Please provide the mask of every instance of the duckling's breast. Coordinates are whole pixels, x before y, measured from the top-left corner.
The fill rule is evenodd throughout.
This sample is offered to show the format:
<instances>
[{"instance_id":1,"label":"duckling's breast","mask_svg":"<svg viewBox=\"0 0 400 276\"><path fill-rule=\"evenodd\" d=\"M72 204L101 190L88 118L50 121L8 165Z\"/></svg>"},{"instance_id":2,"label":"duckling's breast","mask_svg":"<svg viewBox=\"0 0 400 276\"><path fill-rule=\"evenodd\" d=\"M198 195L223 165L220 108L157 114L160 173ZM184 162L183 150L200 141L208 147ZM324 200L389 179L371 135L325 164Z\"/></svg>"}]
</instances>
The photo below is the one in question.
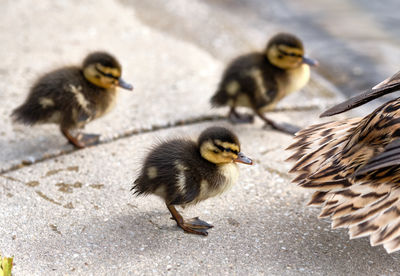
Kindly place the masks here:
<instances>
[{"instance_id":1,"label":"duckling's breast","mask_svg":"<svg viewBox=\"0 0 400 276\"><path fill-rule=\"evenodd\" d=\"M239 175L239 171L238 166L234 163L229 163L227 164L219 165L215 174L208 177L202 180L200 184L200 191L194 203L219 195L231 189L232 186L237 182Z\"/></svg>"},{"instance_id":2,"label":"duckling's breast","mask_svg":"<svg viewBox=\"0 0 400 276\"><path fill-rule=\"evenodd\" d=\"M301 66L295 69L289 70L286 71L286 78L282 79L283 80L278 79L278 84L279 88L278 97L279 100L288 95L303 88L308 82L310 78L310 69L309 65L305 64L302 64Z\"/></svg>"},{"instance_id":3,"label":"duckling's breast","mask_svg":"<svg viewBox=\"0 0 400 276\"><path fill-rule=\"evenodd\" d=\"M97 106L96 110L96 114L95 118L101 117L111 111L115 106L117 101L118 91L117 89L109 89L101 91L101 95L98 95L98 97L96 97L96 106Z\"/></svg>"}]
</instances>

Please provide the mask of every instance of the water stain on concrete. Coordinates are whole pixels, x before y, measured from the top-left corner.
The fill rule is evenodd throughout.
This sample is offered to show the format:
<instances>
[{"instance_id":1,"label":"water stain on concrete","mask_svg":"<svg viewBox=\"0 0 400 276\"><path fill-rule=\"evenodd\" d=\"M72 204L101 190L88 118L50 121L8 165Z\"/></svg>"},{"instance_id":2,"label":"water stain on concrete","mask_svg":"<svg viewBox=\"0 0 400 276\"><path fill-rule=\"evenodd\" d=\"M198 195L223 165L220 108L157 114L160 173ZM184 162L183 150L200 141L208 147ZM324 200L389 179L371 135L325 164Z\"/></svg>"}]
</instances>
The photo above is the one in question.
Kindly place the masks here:
<instances>
[{"instance_id":1,"label":"water stain on concrete","mask_svg":"<svg viewBox=\"0 0 400 276\"><path fill-rule=\"evenodd\" d=\"M60 188L58 190L65 193L71 193L73 192L73 188L80 188L82 187L82 183L80 182L76 182L73 184L69 184L61 182L54 185Z\"/></svg>"},{"instance_id":2,"label":"water stain on concrete","mask_svg":"<svg viewBox=\"0 0 400 276\"><path fill-rule=\"evenodd\" d=\"M79 170L79 166L69 166L71 167L67 167L68 172L69 171L73 171L78 172Z\"/></svg>"},{"instance_id":3,"label":"water stain on concrete","mask_svg":"<svg viewBox=\"0 0 400 276\"><path fill-rule=\"evenodd\" d=\"M57 205L61 205L62 204L58 202L53 199L50 198L44 194L40 191L36 191L37 194L44 199L52 203Z\"/></svg>"},{"instance_id":4,"label":"water stain on concrete","mask_svg":"<svg viewBox=\"0 0 400 276\"><path fill-rule=\"evenodd\" d=\"M104 184L92 184L88 186L92 187L90 188L98 189L102 189L104 186Z\"/></svg>"},{"instance_id":5,"label":"water stain on concrete","mask_svg":"<svg viewBox=\"0 0 400 276\"><path fill-rule=\"evenodd\" d=\"M68 202L70 203L65 204L63 207L67 209L74 209L74 207L72 203L73 202Z\"/></svg>"},{"instance_id":6,"label":"water stain on concrete","mask_svg":"<svg viewBox=\"0 0 400 276\"><path fill-rule=\"evenodd\" d=\"M9 180L21 183L22 183L24 182L20 180L13 177L4 175L0 175L2 177Z\"/></svg>"},{"instance_id":7,"label":"water stain on concrete","mask_svg":"<svg viewBox=\"0 0 400 276\"><path fill-rule=\"evenodd\" d=\"M58 190L65 193L72 193L73 191L72 187L70 185L72 184L68 184L61 182L54 185L60 188Z\"/></svg>"},{"instance_id":8,"label":"water stain on concrete","mask_svg":"<svg viewBox=\"0 0 400 276\"><path fill-rule=\"evenodd\" d=\"M49 176L54 175L64 170L65 169L54 169L56 170L52 170L48 171L44 177L48 177Z\"/></svg>"},{"instance_id":9,"label":"water stain on concrete","mask_svg":"<svg viewBox=\"0 0 400 276\"><path fill-rule=\"evenodd\" d=\"M227 219L229 224L233 226L237 227L241 224L236 220L234 219L229 217L228 219Z\"/></svg>"},{"instance_id":10,"label":"water stain on concrete","mask_svg":"<svg viewBox=\"0 0 400 276\"><path fill-rule=\"evenodd\" d=\"M31 187L35 187L39 185L40 183L37 181L28 181L30 182L26 182L25 185Z\"/></svg>"},{"instance_id":11,"label":"water stain on concrete","mask_svg":"<svg viewBox=\"0 0 400 276\"><path fill-rule=\"evenodd\" d=\"M69 171L78 172L79 170L79 166L70 166L66 168L64 168L51 170L46 173L44 177L46 177L51 176L63 171Z\"/></svg>"},{"instance_id":12,"label":"water stain on concrete","mask_svg":"<svg viewBox=\"0 0 400 276\"><path fill-rule=\"evenodd\" d=\"M82 183L80 182L75 182L73 185L74 188L81 188L82 187Z\"/></svg>"},{"instance_id":13,"label":"water stain on concrete","mask_svg":"<svg viewBox=\"0 0 400 276\"><path fill-rule=\"evenodd\" d=\"M49 225L51 229L52 230L57 233L61 235L62 235L60 231L58 230L57 226L53 224L49 224Z\"/></svg>"}]
</instances>

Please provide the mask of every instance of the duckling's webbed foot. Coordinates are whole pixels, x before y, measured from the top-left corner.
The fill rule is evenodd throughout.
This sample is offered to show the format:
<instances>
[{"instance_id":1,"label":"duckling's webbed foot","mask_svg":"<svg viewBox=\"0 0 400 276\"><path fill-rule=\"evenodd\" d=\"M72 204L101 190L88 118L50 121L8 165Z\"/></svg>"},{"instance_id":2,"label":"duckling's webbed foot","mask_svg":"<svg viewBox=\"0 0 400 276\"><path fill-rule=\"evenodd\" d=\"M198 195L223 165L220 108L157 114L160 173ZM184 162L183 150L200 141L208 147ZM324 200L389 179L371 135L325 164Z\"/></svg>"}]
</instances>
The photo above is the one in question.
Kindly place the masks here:
<instances>
[{"instance_id":1,"label":"duckling's webbed foot","mask_svg":"<svg viewBox=\"0 0 400 276\"><path fill-rule=\"evenodd\" d=\"M214 226L202 220L197 217L187 220L184 221L184 224L190 226L191 228L198 229L204 229L206 230L214 227Z\"/></svg>"},{"instance_id":2,"label":"duckling's webbed foot","mask_svg":"<svg viewBox=\"0 0 400 276\"><path fill-rule=\"evenodd\" d=\"M76 136L72 135L68 129L61 129L61 131L66 138L67 138L69 142L77 148L79 148L79 149L98 144L99 142L100 135L92 134L88 134L80 133Z\"/></svg>"},{"instance_id":3,"label":"duckling's webbed foot","mask_svg":"<svg viewBox=\"0 0 400 276\"><path fill-rule=\"evenodd\" d=\"M81 142L87 146L90 146L98 144L100 140L100 135L96 134L88 134L80 133L79 135L78 133L78 138Z\"/></svg>"},{"instance_id":4,"label":"duckling's webbed foot","mask_svg":"<svg viewBox=\"0 0 400 276\"><path fill-rule=\"evenodd\" d=\"M207 236L208 234L207 229L209 229L213 227L213 226L204 221L201 220L197 217L185 221L173 205L168 205L167 203L167 208L171 213L178 226L186 232L188 233Z\"/></svg>"},{"instance_id":5,"label":"duckling's webbed foot","mask_svg":"<svg viewBox=\"0 0 400 276\"><path fill-rule=\"evenodd\" d=\"M235 124L248 123L253 123L254 121L254 116L251 114L241 114L236 111L234 107L232 107L229 112L228 117L231 123Z\"/></svg>"},{"instance_id":6,"label":"duckling's webbed foot","mask_svg":"<svg viewBox=\"0 0 400 276\"><path fill-rule=\"evenodd\" d=\"M266 123L266 125L271 127L276 130L292 135L301 130L301 128L297 126L287 123L279 123L275 122L272 120L267 118L262 112L258 111L256 111L257 115Z\"/></svg>"},{"instance_id":7,"label":"duckling's webbed foot","mask_svg":"<svg viewBox=\"0 0 400 276\"><path fill-rule=\"evenodd\" d=\"M301 130L301 128L297 126L287 123L274 123L274 125L266 124L265 127L267 127L269 126L277 130L291 135L296 135L294 134Z\"/></svg>"}]
</instances>

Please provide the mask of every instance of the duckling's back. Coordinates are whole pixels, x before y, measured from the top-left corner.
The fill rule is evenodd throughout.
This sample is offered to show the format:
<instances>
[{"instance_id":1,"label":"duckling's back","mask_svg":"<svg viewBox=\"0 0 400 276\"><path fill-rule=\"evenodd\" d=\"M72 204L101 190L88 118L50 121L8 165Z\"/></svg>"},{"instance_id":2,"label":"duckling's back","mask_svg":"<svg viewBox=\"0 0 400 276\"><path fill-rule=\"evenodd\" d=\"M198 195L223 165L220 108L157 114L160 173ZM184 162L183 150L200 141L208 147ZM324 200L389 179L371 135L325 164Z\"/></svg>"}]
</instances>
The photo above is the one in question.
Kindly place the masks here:
<instances>
[{"instance_id":1,"label":"duckling's back","mask_svg":"<svg viewBox=\"0 0 400 276\"><path fill-rule=\"evenodd\" d=\"M61 124L62 127L69 128L78 127L79 122L85 122L95 117L96 112L94 106L93 96L103 92L105 89L97 87L86 80L80 68L76 67L67 67L49 73L45 75L37 81L31 89L25 103L13 111L12 116L16 121L26 124L31 125L38 123L54 123Z\"/></svg>"},{"instance_id":2,"label":"duckling's back","mask_svg":"<svg viewBox=\"0 0 400 276\"><path fill-rule=\"evenodd\" d=\"M155 194L164 199L169 204L177 205L190 203L200 196L202 188L202 184L218 183L217 169L216 165L209 162L201 157L197 144L192 141L180 139L176 139L160 144L152 150L145 160L141 174L135 182L133 188L136 194Z\"/></svg>"},{"instance_id":3,"label":"duckling's back","mask_svg":"<svg viewBox=\"0 0 400 276\"><path fill-rule=\"evenodd\" d=\"M217 91L210 101L214 107L229 105L230 106L244 106L254 108L262 107L272 102L278 92L278 85L277 78L285 78L285 71L271 64L263 53L254 53L242 56L234 60L225 71Z\"/></svg>"}]
</instances>

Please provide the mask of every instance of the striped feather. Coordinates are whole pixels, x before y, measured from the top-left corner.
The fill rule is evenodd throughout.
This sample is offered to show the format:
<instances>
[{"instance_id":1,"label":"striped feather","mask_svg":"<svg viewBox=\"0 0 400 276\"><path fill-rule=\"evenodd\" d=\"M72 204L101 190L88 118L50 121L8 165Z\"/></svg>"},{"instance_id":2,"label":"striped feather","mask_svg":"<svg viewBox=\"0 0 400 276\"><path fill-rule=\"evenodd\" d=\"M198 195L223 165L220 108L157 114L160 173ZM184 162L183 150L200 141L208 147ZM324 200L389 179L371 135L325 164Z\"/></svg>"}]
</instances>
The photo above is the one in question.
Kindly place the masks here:
<instances>
[{"instance_id":1,"label":"striped feather","mask_svg":"<svg viewBox=\"0 0 400 276\"><path fill-rule=\"evenodd\" d=\"M372 246L383 245L389 254L400 249L400 160L398 156L400 151L400 98L386 103L364 118L357 118L319 124L307 128L297 133L293 144L287 148L294 153L286 160L295 162L290 172L296 174L293 182L302 187L315 190L308 205L321 205L322 209L319 217L331 217L333 228L345 227L349 229L350 239L369 236Z\"/></svg>"}]
</instances>

